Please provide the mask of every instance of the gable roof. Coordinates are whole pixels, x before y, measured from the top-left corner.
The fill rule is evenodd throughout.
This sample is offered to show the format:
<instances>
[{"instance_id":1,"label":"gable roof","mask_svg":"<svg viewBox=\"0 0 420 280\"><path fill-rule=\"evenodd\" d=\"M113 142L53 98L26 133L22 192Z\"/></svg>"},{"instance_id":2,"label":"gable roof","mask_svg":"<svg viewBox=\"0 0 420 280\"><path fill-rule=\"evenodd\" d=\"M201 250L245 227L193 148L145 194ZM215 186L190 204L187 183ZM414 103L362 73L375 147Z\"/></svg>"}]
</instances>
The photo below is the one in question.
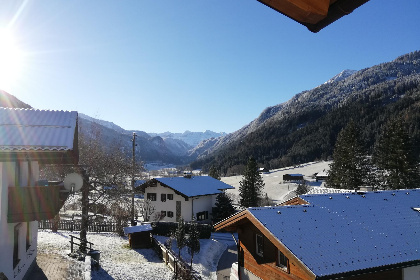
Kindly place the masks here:
<instances>
[{"instance_id":1,"label":"gable roof","mask_svg":"<svg viewBox=\"0 0 420 280\"><path fill-rule=\"evenodd\" d=\"M284 206L267 208L250 208L245 210L253 222L261 225L268 235L272 235L278 243L284 246L314 274L320 279L350 275L383 269L416 265L420 263L420 212L414 208L420 207L420 189L406 190L359 193L310 195L304 195L300 197L311 204L307 205ZM237 217L228 218L233 222L221 221L225 226L215 228L231 227L232 223L241 224L239 213Z\"/></svg>"},{"instance_id":2,"label":"gable roof","mask_svg":"<svg viewBox=\"0 0 420 280\"><path fill-rule=\"evenodd\" d=\"M77 124L78 114L74 111L51 111L30 109L0 108L0 135L4 135L0 139L0 160L14 159L31 157L45 163L72 163L77 162L78 158Z\"/></svg>"},{"instance_id":3,"label":"gable roof","mask_svg":"<svg viewBox=\"0 0 420 280\"><path fill-rule=\"evenodd\" d=\"M218 194L222 192L222 190L229 189L233 189L234 187L214 178L210 176L193 176L189 178L183 177L173 177L157 178L151 179L161 183L161 184L174 190L185 197L194 197L214 194Z\"/></svg>"}]
</instances>

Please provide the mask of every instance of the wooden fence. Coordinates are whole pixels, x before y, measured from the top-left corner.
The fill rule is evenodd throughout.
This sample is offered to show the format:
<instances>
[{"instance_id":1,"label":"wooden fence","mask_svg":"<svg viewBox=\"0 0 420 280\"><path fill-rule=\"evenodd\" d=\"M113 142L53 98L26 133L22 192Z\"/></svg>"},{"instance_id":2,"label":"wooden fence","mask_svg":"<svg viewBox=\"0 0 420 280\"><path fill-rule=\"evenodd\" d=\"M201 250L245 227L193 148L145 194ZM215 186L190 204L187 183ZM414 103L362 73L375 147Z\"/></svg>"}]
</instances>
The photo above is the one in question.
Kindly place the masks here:
<instances>
[{"instance_id":1,"label":"wooden fence","mask_svg":"<svg viewBox=\"0 0 420 280\"><path fill-rule=\"evenodd\" d=\"M158 241L154 238L152 238L152 244L153 248L157 253L162 260L179 276L179 279L192 280L201 280L199 274L193 271L191 273L191 268L189 264L183 260L178 258L174 252Z\"/></svg>"},{"instance_id":2,"label":"wooden fence","mask_svg":"<svg viewBox=\"0 0 420 280\"><path fill-rule=\"evenodd\" d=\"M109 223L105 224L95 223L90 223L87 230L89 232L98 232L96 233L105 232L116 232L118 227L116 223ZM59 230L72 231L70 232L77 231L81 231L81 222L71 221L59 221L57 229ZM44 220L39 222L39 229L51 229L55 226L55 222L48 220Z\"/></svg>"}]
</instances>

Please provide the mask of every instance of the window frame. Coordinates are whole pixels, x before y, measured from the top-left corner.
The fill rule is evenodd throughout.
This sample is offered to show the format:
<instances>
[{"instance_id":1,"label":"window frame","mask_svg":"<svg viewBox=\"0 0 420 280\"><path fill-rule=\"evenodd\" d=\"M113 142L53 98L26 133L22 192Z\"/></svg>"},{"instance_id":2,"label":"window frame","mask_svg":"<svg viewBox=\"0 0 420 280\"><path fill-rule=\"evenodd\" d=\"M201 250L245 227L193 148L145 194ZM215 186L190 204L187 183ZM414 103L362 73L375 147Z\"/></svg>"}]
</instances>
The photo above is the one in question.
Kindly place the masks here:
<instances>
[{"instance_id":1,"label":"window frame","mask_svg":"<svg viewBox=\"0 0 420 280\"><path fill-rule=\"evenodd\" d=\"M169 200L173 200L174 198L173 194L167 194L167 199Z\"/></svg>"},{"instance_id":2,"label":"window frame","mask_svg":"<svg viewBox=\"0 0 420 280\"><path fill-rule=\"evenodd\" d=\"M160 216L161 214L161 218L163 218L167 216L167 211L163 211L162 209Z\"/></svg>"},{"instance_id":3,"label":"window frame","mask_svg":"<svg viewBox=\"0 0 420 280\"><path fill-rule=\"evenodd\" d=\"M256 255L260 257L264 257L264 236L262 234L256 233L255 236L255 251Z\"/></svg>"},{"instance_id":4,"label":"window frame","mask_svg":"<svg viewBox=\"0 0 420 280\"><path fill-rule=\"evenodd\" d=\"M157 194L155 193L147 193L147 200L154 201L158 200L157 199Z\"/></svg>"},{"instance_id":5,"label":"window frame","mask_svg":"<svg viewBox=\"0 0 420 280\"><path fill-rule=\"evenodd\" d=\"M173 218L174 214L174 212L172 211L167 211L167 217L169 218Z\"/></svg>"},{"instance_id":6,"label":"window frame","mask_svg":"<svg viewBox=\"0 0 420 280\"><path fill-rule=\"evenodd\" d=\"M276 262L276 266L282 270L288 273L289 273L289 259L285 256L283 252L278 249L277 248ZM285 260L285 264L284 262Z\"/></svg>"},{"instance_id":7,"label":"window frame","mask_svg":"<svg viewBox=\"0 0 420 280\"><path fill-rule=\"evenodd\" d=\"M200 211L202 212L198 212L196 213L196 217L197 221L201 221L209 219L208 218L208 211Z\"/></svg>"},{"instance_id":8,"label":"window frame","mask_svg":"<svg viewBox=\"0 0 420 280\"><path fill-rule=\"evenodd\" d=\"M167 195L163 193L161 195L161 202L166 202L167 198Z\"/></svg>"}]
</instances>

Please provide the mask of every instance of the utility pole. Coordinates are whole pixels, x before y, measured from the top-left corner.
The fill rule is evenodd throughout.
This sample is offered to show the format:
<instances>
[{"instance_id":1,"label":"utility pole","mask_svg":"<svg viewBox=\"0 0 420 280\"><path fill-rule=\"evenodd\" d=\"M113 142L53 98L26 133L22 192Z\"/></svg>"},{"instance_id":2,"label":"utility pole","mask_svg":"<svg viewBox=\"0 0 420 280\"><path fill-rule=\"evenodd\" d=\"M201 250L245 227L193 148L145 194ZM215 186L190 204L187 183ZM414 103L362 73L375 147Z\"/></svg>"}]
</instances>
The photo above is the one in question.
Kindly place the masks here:
<instances>
[{"instance_id":1,"label":"utility pole","mask_svg":"<svg viewBox=\"0 0 420 280\"><path fill-rule=\"evenodd\" d=\"M134 190L135 180L135 147L137 146L135 142L137 136L135 132L133 132L132 144L132 178L131 182L132 192L131 196L132 201L131 210L131 225L134 226L137 224L134 219L134 194L135 188Z\"/></svg>"}]
</instances>

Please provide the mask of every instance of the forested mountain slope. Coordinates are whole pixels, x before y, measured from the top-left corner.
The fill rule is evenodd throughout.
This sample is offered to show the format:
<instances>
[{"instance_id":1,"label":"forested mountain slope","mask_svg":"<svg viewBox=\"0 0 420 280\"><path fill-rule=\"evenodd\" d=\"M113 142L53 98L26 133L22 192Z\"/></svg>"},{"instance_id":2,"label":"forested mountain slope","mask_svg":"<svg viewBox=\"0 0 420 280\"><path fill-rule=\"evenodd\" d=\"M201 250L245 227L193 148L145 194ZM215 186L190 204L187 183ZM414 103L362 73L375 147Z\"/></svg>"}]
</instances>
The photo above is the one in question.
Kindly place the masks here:
<instances>
[{"instance_id":1,"label":"forested mountain slope","mask_svg":"<svg viewBox=\"0 0 420 280\"><path fill-rule=\"evenodd\" d=\"M274 168L321 159L325 159L331 156L338 133L351 118L361 127L367 150L371 149L385 121L396 116L404 116L410 127L410 134L419 144L420 108L420 51L399 57L391 62L385 63L355 72L350 71L347 77L330 81L313 89L299 93L287 102L268 108L262 112L259 117L248 125L237 131L224 137L215 143L209 151L197 161L192 164L193 168L203 167L205 169L212 165L219 167L223 173L235 173L237 169L244 165L250 156L256 158L258 163L270 168Z\"/></svg>"}]
</instances>

